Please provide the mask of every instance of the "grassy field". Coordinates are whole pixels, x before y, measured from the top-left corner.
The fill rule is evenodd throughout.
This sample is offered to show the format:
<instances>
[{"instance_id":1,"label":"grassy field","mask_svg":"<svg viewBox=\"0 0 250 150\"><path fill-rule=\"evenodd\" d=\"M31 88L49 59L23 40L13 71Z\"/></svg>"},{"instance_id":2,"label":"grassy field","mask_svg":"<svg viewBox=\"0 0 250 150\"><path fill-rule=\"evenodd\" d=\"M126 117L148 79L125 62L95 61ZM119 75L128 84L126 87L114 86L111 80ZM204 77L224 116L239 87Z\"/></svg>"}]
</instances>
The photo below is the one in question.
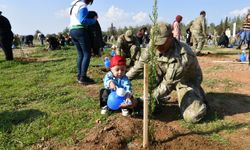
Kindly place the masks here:
<instances>
[{"instance_id":1,"label":"grassy field","mask_svg":"<svg viewBox=\"0 0 250 150\"><path fill-rule=\"evenodd\" d=\"M71 146L83 139L89 129L90 129L96 124L96 120L100 120L104 121L106 117L101 116L99 112L98 91L99 87L102 87L102 78L105 73L98 66L102 65L103 59L97 58L92 58L90 66L90 75L98 82L93 91L88 91L92 88L86 88L76 82L76 59L77 55L74 47L70 47L66 50L50 51L44 51L42 47L38 47L32 53L28 54L28 58L38 58L37 62L11 61L4 61L4 54L0 51L0 142L0 149L24 149L36 144L51 141L60 145ZM226 131L230 132L242 128L250 128L249 124L242 124L231 121L225 121L214 112L207 121L196 125L187 124L183 120L179 120L182 127L189 129L196 133L207 135L214 140L227 145L229 142L217 133L221 131ZM214 88L218 82L226 86L222 92L231 92L232 88L235 83L229 80L223 79L204 79L203 85L208 88ZM141 96L143 83L142 80L136 80L132 82L136 97ZM208 73L225 69L224 65L218 65L207 69L203 72ZM236 50L232 52L217 51L215 53L226 55L237 54ZM216 94L211 96L216 99ZM211 51L214 52L214 49L210 48Z\"/></svg>"},{"instance_id":2,"label":"grassy field","mask_svg":"<svg viewBox=\"0 0 250 150\"><path fill-rule=\"evenodd\" d=\"M85 133L80 130L90 128L95 124L95 120L102 118L99 114L99 112L97 100L90 96L86 96L86 89L82 86L76 83L76 52L73 47L67 50L53 51L46 52L39 48L33 53L28 55L28 57L37 58L47 57L48 61L38 62L4 61L3 53L1 53L0 60L0 68L1 72L0 79L0 149L12 149L25 147L37 143L52 139L66 145L73 145L75 140L83 138ZM49 61L50 58L64 58L60 61ZM101 76L96 77L97 81L101 82ZM98 62L94 57L92 64ZM97 75L98 71L91 75L93 76ZM76 137L73 141L72 137Z\"/></svg>"}]
</instances>

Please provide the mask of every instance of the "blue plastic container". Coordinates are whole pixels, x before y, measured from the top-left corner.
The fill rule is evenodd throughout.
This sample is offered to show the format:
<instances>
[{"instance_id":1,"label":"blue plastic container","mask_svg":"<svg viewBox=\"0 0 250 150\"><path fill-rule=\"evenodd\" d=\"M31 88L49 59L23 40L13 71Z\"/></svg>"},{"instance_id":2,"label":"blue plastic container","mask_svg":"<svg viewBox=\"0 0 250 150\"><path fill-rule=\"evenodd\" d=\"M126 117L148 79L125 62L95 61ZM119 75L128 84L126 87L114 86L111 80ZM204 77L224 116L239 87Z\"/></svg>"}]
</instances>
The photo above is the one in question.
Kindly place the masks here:
<instances>
[{"instance_id":1,"label":"blue plastic container","mask_svg":"<svg viewBox=\"0 0 250 150\"><path fill-rule=\"evenodd\" d=\"M104 64L105 67L108 68L110 67L110 61L108 57L105 57Z\"/></svg>"},{"instance_id":2,"label":"blue plastic container","mask_svg":"<svg viewBox=\"0 0 250 150\"><path fill-rule=\"evenodd\" d=\"M112 57L116 55L116 53L114 49L113 51L112 49L111 54Z\"/></svg>"},{"instance_id":3,"label":"blue plastic container","mask_svg":"<svg viewBox=\"0 0 250 150\"><path fill-rule=\"evenodd\" d=\"M111 92L108 97L107 106L112 110L117 110L119 109L121 104L124 102L125 98L124 96L118 96L116 93L116 91L111 91Z\"/></svg>"},{"instance_id":4,"label":"blue plastic container","mask_svg":"<svg viewBox=\"0 0 250 150\"><path fill-rule=\"evenodd\" d=\"M242 51L241 55L240 56L240 60L241 62L245 62L246 60L246 55L245 51Z\"/></svg>"}]
</instances>

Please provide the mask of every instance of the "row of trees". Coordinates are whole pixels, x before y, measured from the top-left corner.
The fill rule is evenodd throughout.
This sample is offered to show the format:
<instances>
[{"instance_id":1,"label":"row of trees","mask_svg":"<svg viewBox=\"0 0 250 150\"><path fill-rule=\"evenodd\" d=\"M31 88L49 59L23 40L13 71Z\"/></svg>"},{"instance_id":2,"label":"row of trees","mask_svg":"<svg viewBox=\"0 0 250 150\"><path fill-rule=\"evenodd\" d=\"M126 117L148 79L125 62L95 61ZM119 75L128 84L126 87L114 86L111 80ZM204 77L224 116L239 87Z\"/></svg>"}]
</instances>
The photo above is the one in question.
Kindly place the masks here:
<instances>
[{"instance_id":1,"label":"row of trees","mask_svg":"<svg viewBox=\"0 0 250 150\"><path fill-rule=\"evenodd\" d=\"M219 24L217 25L214 23L210 23L208 26L208 34L214 34L214 31L218 31L216 32L220 35L228 28L233 29L233 24L236 23L236 32L237 32L241 29L243 21L244 21L245 17L246 16L239 16L235 17L226 17L226 18L221 20ZM116 36L122 34L126 32L126 30L131 29L135 34L140 28L144 27L147 27L149 30L151 26L152 25L148 24L140 26L133 27L131 26L117 29L113 24L112 22L111 25L106 32L103 32L103 35L107 35L108 36L114 35ZM182 30L182 35L185 35L186 29L190 27L190 23L188 24L184 24L183 22L181 26ZM250 14L250 10L248 10L248 14Z\"/></svg>"},{"instance_id":2,"label":"row of trees","mask_svg":"<svg viewBox=\"0 0 250 150\"><path fill-rule=\"evenodd\" d=\"M208 26L208 34L212 34L213 35L215 30L220 35L228 28L233 29L233 24L236 23L236 32L237 32L241 29L243 21L244 21L245 17L246 16L238 16L236 17L226 17L226 18L221 20L219 24L217 25L214 23L210 23ZM147 24L139 26L131 27L133 26L126 26L122 28L118 28L118 30L111 22L111 26L110 26L107 31L103 32L103 35L109 36L110 37L112 35L116 36L120 35L124 33L129 29L130 29L135 33L141 29L141 28L146 27L150 32L151 25L149 24ZM182 36L186 34L186 29L190 27L190 23L187 24L181 23L182 32ZM64 34L62 35L69 34L69 28L67 27L60 33L58 34ZM41 31L37 30L34 37L38 37L36 35ZM250 14L250 10L248 10L248 14Z\"/></svg>"}]
</instances>

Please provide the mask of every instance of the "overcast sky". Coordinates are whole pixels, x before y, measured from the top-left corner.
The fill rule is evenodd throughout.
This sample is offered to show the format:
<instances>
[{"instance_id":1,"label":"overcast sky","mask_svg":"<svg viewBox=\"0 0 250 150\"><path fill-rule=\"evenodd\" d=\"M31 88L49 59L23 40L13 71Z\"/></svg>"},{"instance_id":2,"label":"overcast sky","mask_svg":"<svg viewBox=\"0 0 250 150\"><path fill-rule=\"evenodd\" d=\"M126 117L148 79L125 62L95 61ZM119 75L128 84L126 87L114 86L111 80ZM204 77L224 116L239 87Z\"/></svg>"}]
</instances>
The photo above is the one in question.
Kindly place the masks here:
<instances>
[{"instance_id":1,"label":"overcast sky","mask_svg":"<svg viewBox=\"0 0 250 150\"><path fill-rule=\"evenodd\" d=\"M57 33L62 31L69 25L69 20L68 11L72 0L0 0L0 9L3 13L10 21L12 25L12 32L24 35L30 34L34 34L36 30L39 30L45 34L52 33ZM176 15L183 15L183 23L188 23L199 15L200 10L205 10L207 13L207 17L208 23L213 22L217 24L228 15L230 17L240 15L244 15L250 7L250 0L175 0L158 0L158 10L159 20L172 23ZM129 26L141 25L146 23L150 23L149 16L152 12L153 0L95 0L93 4L87 8L90 10L95 10L99 16L99 23L101 24L102 30L106 31L113 21L114 26L118 28L120 27Z\"/></svg>"}]
</instances>

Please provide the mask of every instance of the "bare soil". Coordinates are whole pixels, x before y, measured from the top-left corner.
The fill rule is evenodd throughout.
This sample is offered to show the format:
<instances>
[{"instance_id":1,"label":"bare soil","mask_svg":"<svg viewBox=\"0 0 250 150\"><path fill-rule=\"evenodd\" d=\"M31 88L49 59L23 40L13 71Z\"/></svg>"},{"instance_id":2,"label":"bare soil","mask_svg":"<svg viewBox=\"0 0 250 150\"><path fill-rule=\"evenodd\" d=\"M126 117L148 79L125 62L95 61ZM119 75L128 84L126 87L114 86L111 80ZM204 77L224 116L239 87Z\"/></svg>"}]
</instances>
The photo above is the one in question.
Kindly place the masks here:
<instances>
[{"instance_id":1,"label":"bare soil","mask_svg":"<svg viewBox=\"0 0 250 150\"><path fill-rule=\"evenodd\" d=\"M38 50L37 49L36 47L25 47L22 49L14 49L15 59L14 57L15 61L16 61L24 63L42 62L54 61L58 61L65 60L65 58L48 58L44 57L40 58L31 57L30 55ZM49 51L45 49L42 51L46 52Z\"/></svg>"}]
</instances>

